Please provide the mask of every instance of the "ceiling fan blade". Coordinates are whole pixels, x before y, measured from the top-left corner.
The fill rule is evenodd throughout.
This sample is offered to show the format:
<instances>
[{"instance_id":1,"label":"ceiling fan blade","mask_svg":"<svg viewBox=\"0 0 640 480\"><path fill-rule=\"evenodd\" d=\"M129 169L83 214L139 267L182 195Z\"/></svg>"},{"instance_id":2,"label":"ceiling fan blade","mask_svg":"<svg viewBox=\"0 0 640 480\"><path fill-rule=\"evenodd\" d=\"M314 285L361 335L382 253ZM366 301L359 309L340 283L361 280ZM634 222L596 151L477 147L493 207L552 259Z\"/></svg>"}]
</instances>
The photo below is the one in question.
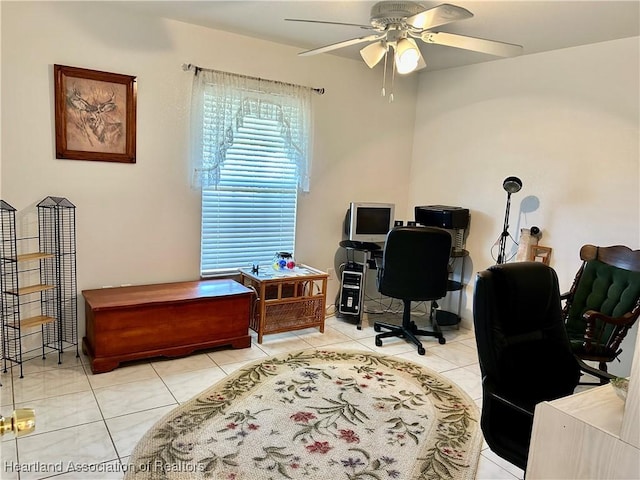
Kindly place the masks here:
<instances>
[{"instance_id":1,"label":"ceiling fan blade","mask_svg":"<svg viewBox=\"0 0 640 480\"><path fill-rule=\"evenodd\" d=\"M375 41L384 38L385 34L375 34L373 35L367 35L369 36L355 38L339 42L299 53L298 56L308 56L317 54L324 53L337 49L369 41Z\"/></svg>"},{"instance_id":2,"label":"ceiling fan blade","mask_svg":"<svg viewBox=\"0 0 640 480\"><path fill-rule=\"evenodd\" d=\"M426 43L442 45L480 52L503 57L509 57L521 55L523 47L519 45L454 34L442 32L423 32L420 38Z\"/></svg>"},{"instance_id":3,"label":"ceiling fan blade","mask_svg":"<svg viewBox=\"0 0 640 480\"><path fill-rule=\"evenodd\" d=\"M359 28L364 29L372 30L374 28L370 25L358 24L339 22L314 20L302 19L298 19L284 18L285 21L297 22L314 23L324 24L339 25L359 27Z\"/></svg>"},{"instance_id":4,"label":"ceiling fan blade","mask_svg":"<svg viewBox=\"0 0 640 480\"><path fill-rule=\"evenodd\" d=\"M410 17L406 19L407 24L420 30L424 30L447 24L456 21L463 20L474 16L468 9L446 3L426 10Z\"/></svg>"}]
</instances>

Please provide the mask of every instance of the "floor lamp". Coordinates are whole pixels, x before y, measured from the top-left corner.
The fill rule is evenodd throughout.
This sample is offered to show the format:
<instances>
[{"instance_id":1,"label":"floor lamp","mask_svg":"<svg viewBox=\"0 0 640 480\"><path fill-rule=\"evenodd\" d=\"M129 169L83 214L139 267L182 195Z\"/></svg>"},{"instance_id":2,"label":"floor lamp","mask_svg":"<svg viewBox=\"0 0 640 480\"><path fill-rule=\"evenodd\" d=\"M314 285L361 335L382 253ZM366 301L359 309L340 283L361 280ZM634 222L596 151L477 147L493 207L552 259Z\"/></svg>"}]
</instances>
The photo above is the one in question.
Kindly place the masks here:
<instances>
[{"instance_id":1,"label":"floor lamp","mask_svg":"<svg viewBox=\"0 0 640 480\"><path fill-rule=\"evenodd\" d=\"M522 182L518 177L510 176L503 181L503 187L507 194L507 200L505 213L503 230L500 237L498 255L497 260L497 264L506 263L505 254L506 240L509 235L509 218L511 198L511 194L519 191L522 187Z\"/></svg>"}]
</instances>

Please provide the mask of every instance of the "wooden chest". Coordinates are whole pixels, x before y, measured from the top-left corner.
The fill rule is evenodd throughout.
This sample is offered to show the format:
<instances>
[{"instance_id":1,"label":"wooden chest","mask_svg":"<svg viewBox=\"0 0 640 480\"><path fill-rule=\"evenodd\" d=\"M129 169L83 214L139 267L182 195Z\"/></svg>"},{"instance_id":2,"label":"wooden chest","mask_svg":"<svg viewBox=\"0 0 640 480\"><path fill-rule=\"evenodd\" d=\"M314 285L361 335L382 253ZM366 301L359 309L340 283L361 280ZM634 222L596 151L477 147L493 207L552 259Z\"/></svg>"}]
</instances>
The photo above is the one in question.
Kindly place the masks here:
<instances>
[{"instance_id":1,"label":"wooden chest","mask_svg":"<svg viewBox=\"0 0 640 480\"><path fill-rule=\"evenodd\" d=\"M119 366L119 362L159 356L180 356L189 354L196 350L218 346L229 345L234 348L250 347L249 322L253 291L232 280L222 279L86 290L82 292L85 299L86 335L83 340L83 350L90 358L93 374L109 371Z\"/></svg>"}]
</instances>

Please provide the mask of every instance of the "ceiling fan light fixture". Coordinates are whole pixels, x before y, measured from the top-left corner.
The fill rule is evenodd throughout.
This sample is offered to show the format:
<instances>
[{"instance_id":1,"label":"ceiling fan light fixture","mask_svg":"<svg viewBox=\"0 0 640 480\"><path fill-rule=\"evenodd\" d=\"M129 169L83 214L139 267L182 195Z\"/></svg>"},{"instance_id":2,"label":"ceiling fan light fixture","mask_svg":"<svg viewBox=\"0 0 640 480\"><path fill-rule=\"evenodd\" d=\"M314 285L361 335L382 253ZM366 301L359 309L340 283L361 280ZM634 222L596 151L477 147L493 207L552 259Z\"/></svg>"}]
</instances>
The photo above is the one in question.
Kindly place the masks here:
<instances>
[{"instance_id":1,"label":"ceiling fan light fixture","mask_svg":"<svg viewBox=\"0 0 640 480\"><path fill-rule=\"evenodd\" d=\"M403 38L397 42L395 57L396 67L398 74L407 74L412 72L417 69L422 58L421 54L414 40L412 39Z\"/></svg>"},{"instance_id":2,"label":"ceiling fan light fixture","mask_svg":"<svg viewBox=\"0 0 640 480\"><path fill-rule=\"evenodd\" d=\"M365 62L370 69L376 66L384 56L387 51L387 45L382 41L371 44L365 47L360 50L360 54Z\"/></svg>"},{"instance_id":3,"label":"ceiling fan light fixture","mask_svg":"<svg viewBox=\"0 0 640 480\"><path fill-rule=\"evenodd\" d=\"M435 28L473 17L470 11L462 7L446 3L428 9L417 1L407 0L379 0L372 6L368 25L330 21L303 19L284 19L290 21L358 27L375 33L333 43L298 53L302 56L307 56L326 53L339 49L366 43L365 47L360 49L360 54L367 66L372 69L378 64L383 63L383 96L386 95L387 77L392 91L395 74L408 74L422 69L427 66L417 43L432 44L478 52L500 57L508 57L521 54L524 48L519 45L445 32L434 31ZM391 101L393 94L389 95Z\"/></svg>"}]
</instances>

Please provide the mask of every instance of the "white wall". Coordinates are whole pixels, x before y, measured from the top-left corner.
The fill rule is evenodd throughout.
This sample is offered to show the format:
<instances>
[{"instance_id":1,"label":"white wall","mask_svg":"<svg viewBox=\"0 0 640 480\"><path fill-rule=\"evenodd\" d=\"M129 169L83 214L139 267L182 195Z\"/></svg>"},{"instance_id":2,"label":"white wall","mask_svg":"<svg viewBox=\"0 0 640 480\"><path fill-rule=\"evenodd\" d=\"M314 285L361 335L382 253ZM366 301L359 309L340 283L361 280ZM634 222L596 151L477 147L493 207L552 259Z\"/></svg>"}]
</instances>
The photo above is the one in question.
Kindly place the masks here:
<instances>
[{"instance_id":1,"label":"white wall","mask_svg":"<svg viewBox=\"0 0 640 480\"><path fill-rule=\"evenodd\" d=\"M568 290L580 264L579 249L584 244L608 245L623 244L635 249L640 248L639 162L640 158L639 111L639 42L637 37L429 73L420 76L409 200L410 205L442 204L466 207L472 212L467 248L470 252L464 323L471 324L472 289L475 273L495 263L496 242L503 227L506 198L502 183L507 176L516 175L523 181L523 189L512 196L510 232L518 241L519 229L537 225L543 234L540 244L552 247L551 265L557 270L562 288ZM634 332L627 336L631 344L625 347L623 371L629 369Z\"/></svg>"},{"instance_id":2,"label":"white wall","mask_svg":"<svg viewBox=\"0 0 640 480\"><path fill-rule=\"evenodd\" d=\"M95 2L2 2L2 138L1 197L21 212L17 217L24 222L33 217L34 205L47 195L66 197L77 206L77 261L79 290L109 285L155 283L199 278L200 195L189 188L187 167L189 98L192 74L181 70L182 63L327 89L325 95L315 97L315 139L311 191L299 200L296 259L322 269L333 268L345 211L350 201L389 201L403 207L407 202L406 184L411 156L417 77L396 81L395 101L392 105L380 96L381 72L372 73L363 63L327 55L297 57L298 49L168 20L144 18L118 11L117 2L106 5ZM136 165L55 159L53 63L138 76L137 159ZM335 278L328 287L331 304L339 282ZM80 301L80 333L84 332L83 305Z\"/></svg>"}]
</instances>

